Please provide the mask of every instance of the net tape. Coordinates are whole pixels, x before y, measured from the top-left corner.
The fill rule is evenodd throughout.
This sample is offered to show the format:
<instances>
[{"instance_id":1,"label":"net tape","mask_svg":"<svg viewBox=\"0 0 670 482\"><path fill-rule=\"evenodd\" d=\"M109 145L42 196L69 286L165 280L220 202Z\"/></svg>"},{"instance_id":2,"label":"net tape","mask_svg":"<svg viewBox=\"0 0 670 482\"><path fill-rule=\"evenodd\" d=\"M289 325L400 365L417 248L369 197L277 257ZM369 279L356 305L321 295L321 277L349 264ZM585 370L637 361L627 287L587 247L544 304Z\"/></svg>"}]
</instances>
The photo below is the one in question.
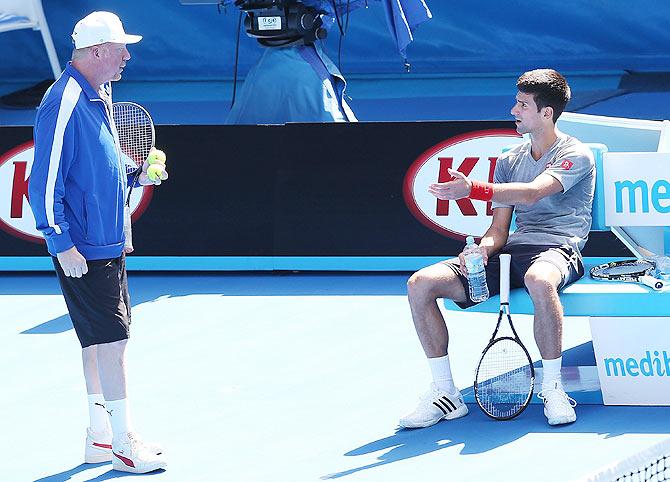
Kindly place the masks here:
<instances>
[{"instance_id":1,"label":"net tape","mask_svg":"<svg viewBox=\"0 0 670 482\"><path fill-rule=\"evenodd\" d=\"M665 440L642 451L636 454L575 482L657 482L670 481L670 439Z\"/></svg>"}]
</instances>

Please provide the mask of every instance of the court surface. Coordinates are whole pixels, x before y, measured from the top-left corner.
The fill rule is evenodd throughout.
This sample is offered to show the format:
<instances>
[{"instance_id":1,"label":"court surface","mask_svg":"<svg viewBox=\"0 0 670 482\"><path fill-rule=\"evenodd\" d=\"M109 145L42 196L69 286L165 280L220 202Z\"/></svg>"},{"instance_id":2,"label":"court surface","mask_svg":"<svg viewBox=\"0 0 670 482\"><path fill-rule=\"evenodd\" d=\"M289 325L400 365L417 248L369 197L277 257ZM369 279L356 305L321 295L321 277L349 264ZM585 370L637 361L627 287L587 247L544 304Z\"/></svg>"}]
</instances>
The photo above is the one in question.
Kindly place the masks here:
<instances>
[{"instance_id":1,"label":"court surface","mask_svg":"<svg viewBox=\"0 0 670 482\"><path fill-rule=\"evenodd\" d=\"M541 405L534 402L519 418L505 423L488 419L471 403L468 417L417 431L397 431L397 418L412 409L429 383L429 370L413 329L405 296L405 274L150 274L129 273L133 303L133 325L128 354L130 404L136 428L145 438L161 443L168 456L168 470L143 476L156 481L315 481L336 479L344 482L430 480L461 481L568 481L664 439L670 431L670 407L609 407L580 403L577 423L555 429L546 424ZM84 433L88 421L79 347L56 282L52 274L2 274L0 281L0 372L3 387L0 408L3 434L0 440L1 481L96 481L138 476L112 471L110 464L82 465ZM449 313L450 353L456 382L463 390L471 386L475 365L495 322L495 314ZM569 318L565 326L566 359L576 363L593 357L587 318ZM531 317L515 316L521 337L532 347ZM536 348L530 354L539 359Z\"/></svg>"}]
</instances>

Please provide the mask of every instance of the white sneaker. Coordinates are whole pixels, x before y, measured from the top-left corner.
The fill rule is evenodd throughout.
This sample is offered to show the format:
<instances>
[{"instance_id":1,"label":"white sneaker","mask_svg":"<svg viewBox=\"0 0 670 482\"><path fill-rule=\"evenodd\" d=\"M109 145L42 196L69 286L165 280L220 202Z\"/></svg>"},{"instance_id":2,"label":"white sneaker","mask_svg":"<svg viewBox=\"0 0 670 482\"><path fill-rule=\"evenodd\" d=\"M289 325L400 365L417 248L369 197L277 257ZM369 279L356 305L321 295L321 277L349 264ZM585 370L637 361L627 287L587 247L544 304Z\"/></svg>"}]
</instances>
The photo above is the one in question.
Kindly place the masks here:
<instances>
[{"instance_id":1,"label":"white sneaker","mask_svg":"<svg viewBox=\"0 0 670 482\"><path fill-rule=\"evenodd\" d=\"M543 388L538 396L544 403L544 413L547 418L550 425L557 425L571 423L576 420L576 414L574 408L577 404L575 400L569 397L565 392L560 382L556 381L552 387L548 389Z\"/></svg>"},{"instance_id":2,"label":"white sneaker","mask_svg":"<svg viewBox=\"0 0 670 482\"><path fill-rule=\"evenodd\" d=\"M464 416L468 414L468 408L464 403L462 395L458 390L454 393L449 393L440 389L432 382L429 391L422 396L419 404L415 410L410 414L400 419L399 424L401 428L419 428L431 426L443 419L450 420L456 419Z\"/></svg>"},{"instance_id":3,"label":"white sneaker","mask_svg":"<svg viewBox=\"0 0 670 482\"><path fill-rule=\"evenodd\" d=\"M162 455L155 453L157 448L147 446L138 438L136 434L129 432L114 438L112 445L113 459L112 461L114 470L136 473L145 473L157 470L166 467L167 464Z\"/></svg>"},{"instance_id":4,"label":"white sneaker","mask_svg":"<svg viewBox=\"0 0 670 482\"><path fill-rule=\"evenodd\" d=\"M111 462L113 458L112 451L112 434L111 430L100 432L93 432L89 426L86 431L87 434L85 444L85 463L98 463ZM163 449L159 445L142 442L148 449L152 453L158 455L163 454Z\"/></svg>"},{"instance_id":5,"label":"white sneaker","mask_svg":"<svg viewBox=\"0 0 670 482\"><path fill-rule=\"evenodd\" d=\"M87 429L87 433L85 445L85 463L95 463L112 462L112 436L111 431L106 431L98 433L92 431L90 427Z\"/></svg>"}]
</instances>

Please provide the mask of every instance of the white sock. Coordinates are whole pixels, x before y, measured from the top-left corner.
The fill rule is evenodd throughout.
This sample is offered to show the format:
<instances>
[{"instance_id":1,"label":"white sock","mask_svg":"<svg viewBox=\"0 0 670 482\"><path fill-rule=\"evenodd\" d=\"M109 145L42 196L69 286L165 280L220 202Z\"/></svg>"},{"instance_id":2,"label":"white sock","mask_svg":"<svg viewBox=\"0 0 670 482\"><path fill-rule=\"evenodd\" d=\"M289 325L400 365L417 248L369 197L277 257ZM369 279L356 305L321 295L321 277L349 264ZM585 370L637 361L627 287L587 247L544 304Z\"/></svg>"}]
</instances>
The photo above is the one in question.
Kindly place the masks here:
<instances>
[{"instance_id":1,"label":"white sock","mask_svg":"<svg viewBox=\"0 0 670 482\"><path fill-rule=\"evenodd\" d=\"M562 356L556 359L548 360L542 359L543 373L542 390L550 389L556 387L556 383L557 381L560 387L561 383L561 376Z\"/></svg>"},{"instance_id":2,"label":"white sock","mask_svg":"<svg viewBox=\"0 0 670 482\"><path fill-rule=\"evenodd\" d=\"M115 437L130 431L132 431L131 422L128 409L127 399L122 399L120 400L106 401L105 405L111 424L112 432Z\"/></svg>"},{"instance_id":3,"label":"white sock","mask_svg":"<svg viewBox=\"0 0 670 482\"><path fill-rule=\"evenodd\" d=\"M88 394L88 403L90 422L90 427L93 432L98 433L109 432L110 428L109 416L106 410L104 396L101 394Z\"/></svg>"},{"instance_id":4,"label":"white sock","mask_svg":"<svg viewBox=\"0 0 670 482\"><path fill-rule=\"evenodd\" d=\"M457 390L454 384L449 361L449 355L444 355L446 356L435 358L428 358L428 362L430 367L435 385L440 389L449 393L455 393Z\"/></svg>"}]
</instances>

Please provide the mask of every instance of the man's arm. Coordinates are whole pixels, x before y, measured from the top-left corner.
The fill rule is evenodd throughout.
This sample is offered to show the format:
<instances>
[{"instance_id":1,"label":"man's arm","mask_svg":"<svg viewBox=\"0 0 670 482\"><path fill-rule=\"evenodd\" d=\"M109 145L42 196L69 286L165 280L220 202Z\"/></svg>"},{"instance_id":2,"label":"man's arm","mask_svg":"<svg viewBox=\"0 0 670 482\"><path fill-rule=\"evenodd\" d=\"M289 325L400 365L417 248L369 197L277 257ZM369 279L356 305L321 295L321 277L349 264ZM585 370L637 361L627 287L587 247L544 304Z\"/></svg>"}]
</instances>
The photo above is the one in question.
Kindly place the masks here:
<instances>
[{"instance_id":1,"label":"man's arm","mask_svg":"<svg viewBox=\"0 0 670 482\"><path fill-rule=\"evenodd\" d=\"M556 178L545 172L536 177L533 181L526 183L519 182L494 184L492 196L489 200L508 205L527 204L533 204L545 197L563 191L563 186ZM454 177L451 181L429 185L429 192L441 200L455 200L465 198L471 195L474 183L460 172L450 169L449 173Z\"/></svg>"},{"instance_id":2,"label":"man's arm","mask_svg":"<svg viewBox=\"0 0 670 482\"><path fill-rule=\"evenodd\" d=\"M51 102L40 107L35 124L34 135L35 142L34 159L29 180L29 189L30 205L36 221L36 227L58 252L66 251L74 246L69 234L69 224L64 216L65 179L68 175L74 148L74 130L70 124L69 119L59 119L59 115L64 116L59 110L60 103Z\"/></svg>"},{"instance_id":3,"label":"man's arm","mask_svg":"<svg viewBox=\"0 0 670 482\"><path fill-rule=\"evenodd\" d=\"M482 237L478 245L486 251L486 259L490 256L500 251L504 246L508 238L512 218L513 208L505 207L500 207L493 210L493 216L491 224L487 231Z\"/></svg>"},{"instance_id":4,"label":"man's arm","mask_svg":"<svg viewBox=\"0 0 670 482\"><path fill-rule=\"evenodd\" d=\"M489 257L498 252L504 247L508 237L513 212L513 208L507 207L500 207L493 210L493 218L490 226L481 239L479 245L481 251L484 259L486 265ZM467 276L467 271L465 267L465 260L462 253L459 255L460 267L463 274Z\"/></svg>"},{"instance_id":5,"label":"man's arm","mask_svg":"<svg viewBox=\"0 0 670 482\"><path fill-rule=\"evenodd\" d=\"M36 226L55 249L59 263L66 276L81 277L88 272L86 260L78 251L69 235L69 225L64 216L65 180L72 160L74 143L72 126L67 122L58 123L60 104L46 104L41 108L36 121L34 135L35 141L34 160L29 181L30 205L36 220Z\"/></svg>"}]
</instances>

